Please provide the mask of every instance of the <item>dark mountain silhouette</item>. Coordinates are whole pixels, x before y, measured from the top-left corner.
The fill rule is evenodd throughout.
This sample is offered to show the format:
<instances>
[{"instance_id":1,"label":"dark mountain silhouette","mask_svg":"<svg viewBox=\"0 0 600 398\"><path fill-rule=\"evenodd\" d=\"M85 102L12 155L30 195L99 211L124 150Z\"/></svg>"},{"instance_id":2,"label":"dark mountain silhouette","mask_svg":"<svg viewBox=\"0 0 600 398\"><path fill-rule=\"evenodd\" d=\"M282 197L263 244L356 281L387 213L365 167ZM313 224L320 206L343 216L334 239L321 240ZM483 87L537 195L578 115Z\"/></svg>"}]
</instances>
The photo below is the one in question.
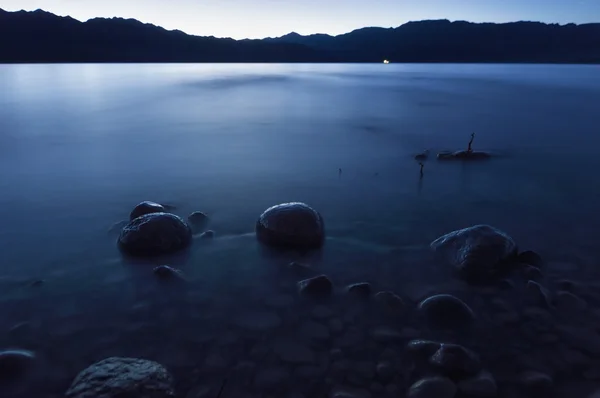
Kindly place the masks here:
<instances>
[{"instance_id":1,"label":"dark mountain silhouette","mask_svg":"<svg viewBox=\"0 0 600 398\"><path fill-rule=\"evenodd\" d=\"M61 17L39 10L32 12L7 12L0 9L0 62L8 63L23 62L381 62L384 58L394 62L461 62L600 63L600 24L562 25L533 22L517 22L504 24L457 22L445 20L410 22L396 28L364 28L336 36L321 34L304 36L294 33L277 38L258 40L236 40L225 38L191 36L179 31L171 31L131 19L114 18L110 19L98 18L83 22L67 17Z\"/></svg>"}]
</instances>

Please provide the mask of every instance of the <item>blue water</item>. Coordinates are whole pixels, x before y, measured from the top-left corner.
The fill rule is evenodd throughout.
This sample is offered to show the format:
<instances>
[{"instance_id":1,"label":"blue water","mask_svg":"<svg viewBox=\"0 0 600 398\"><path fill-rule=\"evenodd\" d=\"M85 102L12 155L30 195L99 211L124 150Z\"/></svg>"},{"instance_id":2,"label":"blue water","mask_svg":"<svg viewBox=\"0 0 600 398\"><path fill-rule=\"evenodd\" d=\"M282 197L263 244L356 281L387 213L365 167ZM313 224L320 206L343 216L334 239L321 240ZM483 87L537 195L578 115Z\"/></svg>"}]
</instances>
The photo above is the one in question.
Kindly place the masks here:
<instances>
[{"instance_id":1,"label":"blue water","mask_svg":"<svg viewBox=\"0 0 600 398\"><path fill-rule=\"evenodd\" d=\"M440 234L477 223L489 223L510 233L522 247L536 249L547 258L590 264L597 258L600 190L600 67L588 66L516 65L0 65L0 309L0 346L29 346L49 363L59 362L57 375L44 375L49 392L60 391L83 366L112 354L152 357L174 367L186 356L182 338L165 325L183 327L236 310L242 312L287 283L273 268L294 258L265 259L251 234L257 217L267 206L288 201L304 201L322 212L330 238L321 256L310 260L343 283L366 279L382 288L396 289L398 274L378 269L373 263L394 261L394 250L409 247L423 248ZM117 251L111 225L127 217L133 206L144 199L172 204L180 216L198 210L208 214L218 239L209 244L195 243L190 257L172 259L190 277L188 303L195 313L166 321L159 317L140 320L131 314L142 305L160 305L161 291L146 267L124 263ZM486 163L439 163L432 157L425 163L423 179L412 156L424 150L465 149L471 133L475 131L474 149L490 151L495 157ZM403 284L414 277L415 300L427 287L427 276L403 268ZM6 331L21 321L32 324L31 339L18 342ZM140 323L149 327L144 348L131 348ZM595 277L595 270L582 268L580 275L568 270L574 280ZM232 293L242 291L248 300L232 302ZM42 288L30 288L29 281L44 280ZM211 324L215 334L223 332L216 320Z\"/></svg>"}]
</instances>

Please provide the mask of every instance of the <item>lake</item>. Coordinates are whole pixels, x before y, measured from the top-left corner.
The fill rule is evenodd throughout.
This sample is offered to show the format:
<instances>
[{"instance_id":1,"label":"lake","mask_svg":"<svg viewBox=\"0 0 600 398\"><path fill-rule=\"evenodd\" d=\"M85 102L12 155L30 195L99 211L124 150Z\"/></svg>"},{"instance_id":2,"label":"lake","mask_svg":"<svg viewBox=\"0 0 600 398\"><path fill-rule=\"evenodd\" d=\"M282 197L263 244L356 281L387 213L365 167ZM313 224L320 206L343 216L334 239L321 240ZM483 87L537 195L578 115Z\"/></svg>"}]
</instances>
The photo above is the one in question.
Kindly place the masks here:
<instances>
[{"instance_id":1,"label":"lake","mask_svg":"<svg viewBox=\"0 0 600 398\"><path fill-rule=\"evenodd\" d=\"M157 360L173 373L181 397L213 397L224 379L228 380L223 397L326 396L333 387L349 385L375 396L400 396L412 380L407 376L383 381L371 375L348 376L355 363L375 365L391 349L401 350L406 341L382 344L368 337L380 324L403 330L406 337L452 340L477 350L498 381L500 396L522 397L515 371L539 370L553 377L557 397L583 396L598 386L597 378L580 376L600 369L600 352L577 346L562 333L564 325L585 329L600 347L600 337L588 329L600 326L600 284L598 239L600 187L600 68L596 66L548 65L149 65L0 65L0 348L24 348L36 352L36 364L28 380L4 387L9 397L60 397L80 370L108 356L128 356ZM543 315L553 317L546 329L525 310L521 293L494 293L463 284L432 260L428 244L444 233L476 224L490 224L510 234L521 248L538 251L549 266L542 270L541 283L555 294L563 278L585 285L586 315L567 321L548 309ZM315 273L326 273L340 290L349 283L369 281L375 290L392 290L412 305L433 293L452 293L466 301L481 318L476 335L448 335L422 327L418 317L407 315L401 320L375 316L362 305L347 302L341 293L325 304L332 314L316 326L341 321L344 329L316 342L312 306L297 297L295 284L301 277L285 265L294 260L308 263ZM195 240L188 255L133 263L117 251L115 226L143 199L169 204L180 217L199 210L209 215L214 241ZM253 236L256 218L269 206L290 201L304 201L324 215L328 238L323 250L311 253L267 253ZM487 162L437 162L435 151L465 149L474 131L474 149L489 151L494 156ZM309 364L290 363L271 345L289 339L316 358ZM166 263L180 268L187 278L183 286L159 283L152 272L153 266ZM502 298L521 321L509 325L496 323L490 306ZM413 155L431 149L422 178ZM349 371L339 372L333 350L341 349ZM540 346L539 334L557 336ZM284 369L274 382L272 368ZM237 377L240 362L248 373Z\"/></svg>"}]
</instances>

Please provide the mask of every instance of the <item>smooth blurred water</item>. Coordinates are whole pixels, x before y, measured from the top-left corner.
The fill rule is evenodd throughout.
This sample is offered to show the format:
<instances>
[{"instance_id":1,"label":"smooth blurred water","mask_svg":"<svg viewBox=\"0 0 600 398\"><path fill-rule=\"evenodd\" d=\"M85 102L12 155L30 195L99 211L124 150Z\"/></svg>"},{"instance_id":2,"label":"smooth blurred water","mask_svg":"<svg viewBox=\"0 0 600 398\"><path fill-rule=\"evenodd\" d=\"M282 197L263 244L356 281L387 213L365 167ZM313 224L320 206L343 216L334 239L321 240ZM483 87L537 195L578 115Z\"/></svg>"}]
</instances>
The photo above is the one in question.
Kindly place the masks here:
<instances>
[{"instance_id":1,"label":"smooth blurred water","mask_svg":"<svg viewBox=\"0 0 600 398\"><path fill-rule=\"evenodd\" d=\"M217 291L243 290L248 297L260 296L260 290L274 274L251 235L257 216L270 205L290 201L305 201L324 215L330 239L319 261L323 269L343 279L362 276L378 281L373 267L367 271L364 264L395 248L425 245L444 232L478 223L489 223L509 232L523 247L538 249L548 258L573 253L588 257L596 255L600 192L600 69L596 66L505 65L1 65L0 70L0 274L6 282L0 296L6 316L0 322L4 329L19 321L38 321L59 336L53 344L77 344L73 330L57 333L70 316L79 316L75 330L129 323L125 309L135 304L137 295L155 295L153 281L142 268L122 263L109 228L143 199L173 204L181 217L197 210L207 213L218 238L209 244L195 243L191 257L177 260L194 282L192 289L205 300ZM465 149L471 133L476 132L474 149L491 151L496 157L484 163L443 163L430 156L422 179L413 156L423 150ZM33 298L14 281L44 279L47 284ZM393 276L379 274L381 284L393 284ZM224 293L214 303L232 299Z\"/></svg>"}]
</instances>

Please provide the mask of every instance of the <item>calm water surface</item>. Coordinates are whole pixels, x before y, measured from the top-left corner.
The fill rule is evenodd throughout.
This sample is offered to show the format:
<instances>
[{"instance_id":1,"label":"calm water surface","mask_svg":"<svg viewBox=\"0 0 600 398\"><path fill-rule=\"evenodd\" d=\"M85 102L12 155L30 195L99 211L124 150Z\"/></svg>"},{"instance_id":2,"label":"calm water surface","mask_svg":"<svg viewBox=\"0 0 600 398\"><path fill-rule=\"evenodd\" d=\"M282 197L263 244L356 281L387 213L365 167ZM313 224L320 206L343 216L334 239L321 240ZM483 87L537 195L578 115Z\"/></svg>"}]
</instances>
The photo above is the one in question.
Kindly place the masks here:
<instances>
[{"instance_id":1,"label":"calm water surface","mask_svg":"<svg viewBox=\"0 0 600 398\"><path fill-rule=\"evenodd\" d=\"M600 143L600 70L597 66L433 65L0 65L0 346L29 348L38 352L44 369L34 382L13 394L58 394L68 386L73 376L88 364L111 355L146 357L160 361L176 372L183 391L202 379L203 357L213 352L215 338L247 336L248 341L233 350L225 341L219 355L234 362L255 346L290 333L286 328L301 322L302 310L277 309L282 325L276 331L246 330L239 316L250 314L259 324L273 300L294 297L294 278L280 268L290 260L304 260L339 284L368 280L378 289L391 289L416 301L428 292L455 289L443 272L426 272L427 244L444 232L478 223L489 223L510 233L522 247L538 250L546 258L578 265L556 270L556 277L595 278L598 252ZM155 261L177 264L189 278L185 289L171 289L154 281L150 264L130 264L119 257L110 228L143 199L171 204L181 217L197 210L208 213L217 237L213 242L195 242L189 255ZM288 201L304 201L319 210L326 220L329 239L322 253L273 255L260 250L252 234L256 218L267 206ZM476 132L474 148L494 153L493 161L475 164L426 162L422 180L413 156L423 150L465 149L471 132ZM201 369L197 381L187 381L189 369ZM42 279L44 285L30 288L29 282ZM24 332L10 329L25 321ZM346 306L337 303L342 318Z\"/></svg>"}]
</instances>

